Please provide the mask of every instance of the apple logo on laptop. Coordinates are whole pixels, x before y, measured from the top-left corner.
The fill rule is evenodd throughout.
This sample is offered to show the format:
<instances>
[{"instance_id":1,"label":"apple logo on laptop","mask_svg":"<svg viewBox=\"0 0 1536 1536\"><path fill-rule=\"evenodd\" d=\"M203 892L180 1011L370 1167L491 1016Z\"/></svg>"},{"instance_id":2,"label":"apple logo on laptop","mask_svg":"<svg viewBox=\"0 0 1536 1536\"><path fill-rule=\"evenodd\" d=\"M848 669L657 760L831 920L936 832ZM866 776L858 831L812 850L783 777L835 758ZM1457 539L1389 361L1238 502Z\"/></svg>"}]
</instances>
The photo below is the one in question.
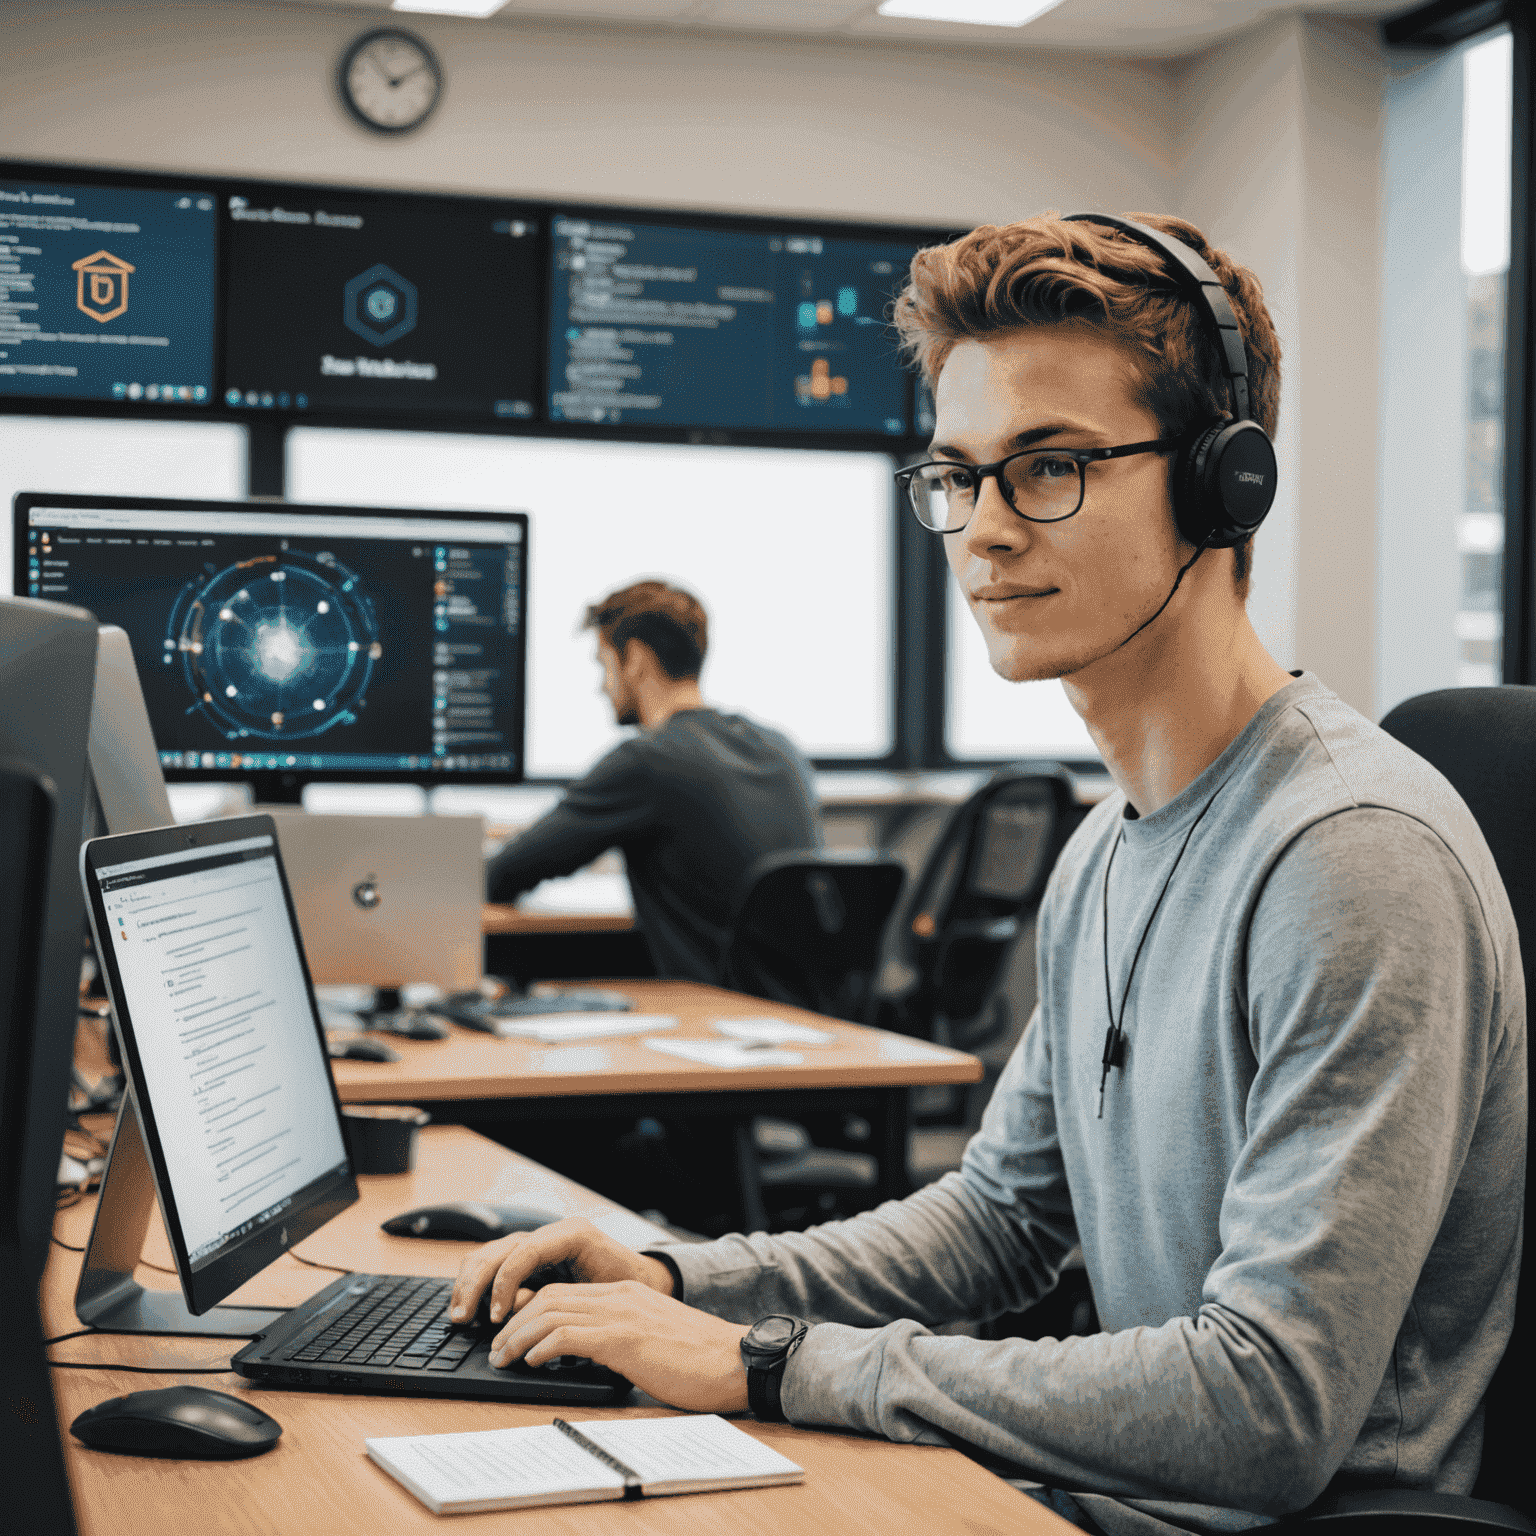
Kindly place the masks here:
<instances>
[{"instance_id":1,"label":"apple logo on laptop","mask_svg":"<svg viewBox=\"0 0 1536 1536\"><path fill-rule=\"evenodd\" d=\"M372 910L380 905L382 898L374 876L370 874L352 889L352 899L357 906L364 910Z\"/></svg>"}]
</instances>

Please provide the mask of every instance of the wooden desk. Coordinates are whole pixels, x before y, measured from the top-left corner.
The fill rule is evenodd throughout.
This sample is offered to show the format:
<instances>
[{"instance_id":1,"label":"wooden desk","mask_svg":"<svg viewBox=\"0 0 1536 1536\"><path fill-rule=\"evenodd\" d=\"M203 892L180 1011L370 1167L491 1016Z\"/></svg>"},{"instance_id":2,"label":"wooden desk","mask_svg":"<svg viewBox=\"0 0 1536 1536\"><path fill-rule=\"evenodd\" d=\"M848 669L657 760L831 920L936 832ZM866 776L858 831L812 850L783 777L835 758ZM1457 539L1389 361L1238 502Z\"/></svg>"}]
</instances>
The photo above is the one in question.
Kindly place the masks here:
<instances>
[{"instance_id":1,"label":"wooden desk","mask_svg":"<svg viewBox=\"0 0 1536 1536\"><path fill-rule=\"evenodd\" d=\"M634 929L633 912L547 911L531 910L515 905L486 903L482 910L482 932L486 935L526 935L606 932L626 932Z\"/></svg>"},{"instance_id":2,"label":"wooden desk","mask_svg":"<svg viewBox=\"0 0 1536 1536\"><path fill-rule=\"evenodd\" d=\"M345 1536L349 1533L443 1532L448 1527L365 1456L365 1437L545 1424L556 1414L546 1407L258 1389L235 1374L183 1377L176 1370L224 1363L232 1352L227 1341L101 1335L55 1345L52 1358L167 1367L164 1377L101 1369L54 1371L54 1387L80 1536L162 1536L191 1528L203 1536ZM893 1444L830 1432L767 1424L742 1416L741 1427L804 1466L808 1478L799 1486L620 1503L521 1510L457 1517L452 1528L498 1536L709 1536L721 1531L827 1536L922 1531L930 1536L1003 1530L1063 1536L1072 1528L1031 1499L950 1449ZM653 1229L623 1209L463 1129L435 1126L424 1131L415 1173L360 1179L362 1199L301 1245L309 1259L383 1273L453 1275L469 1245L393 1239L377 1230L381 1219L417 1204L462 1197L558 1199L572 1214L587 1214L639 1246ZM154 1460L88 1450L67 1433L80 1411L110 1396L184 1382L246 1396L285 1427L277 1448L261 1457L229 1462ZM285 1256L232 1297L231 1304L291 1306L335 1278ZM54 1246L42 1289L42 1313L48 1337L78 1328L71 1303L81 1258ZM60 1213L54 1229L62 1243L84 1244L94 1210L94 1197ZM642 1396L629 1409L582 1409L577 1417L666 1416L673 1411ZM145 1246L146 1259L167 1266L171 1257L157 1221ZM174 1285L171 1277L141 1267L138 1278L146 1285Z\"/></svg>"},{"instance_id":3,"label":"wooden desk","mask_svg":"<svg viewBox=\"0 0 1536 1536\"><path fill-rule=\"evenodd\" d=\"M983 1064L963 1053L692 982L623 981L613 985L634 999L638 1012L677 1016L677 1028L657 1032L674 1039L720 1039L709 1026L717 1018L773 1016L804 1023L836 1035L829 1045L794 1047L803 1057L802 1065L724 1069L693 1063L650 1049L635 1035L560 1047L457 1030L450 1039L432 1042L392 1041L402 1058L398 1063L333 1062L336 1081L343 1102L405 1102L425 1105L443 1120L480 1123L652 1116L747 1118L758 1115L797 1119L834 1110L868 1119L872 1130L869 1149L879 1160L878 1198L898 1198L911 1188L907 1172L908 1092L914 1086L979 1082ZM742 1191L747 1218L756 1220L753 1191Z\"/></svg>"}]
</instances>

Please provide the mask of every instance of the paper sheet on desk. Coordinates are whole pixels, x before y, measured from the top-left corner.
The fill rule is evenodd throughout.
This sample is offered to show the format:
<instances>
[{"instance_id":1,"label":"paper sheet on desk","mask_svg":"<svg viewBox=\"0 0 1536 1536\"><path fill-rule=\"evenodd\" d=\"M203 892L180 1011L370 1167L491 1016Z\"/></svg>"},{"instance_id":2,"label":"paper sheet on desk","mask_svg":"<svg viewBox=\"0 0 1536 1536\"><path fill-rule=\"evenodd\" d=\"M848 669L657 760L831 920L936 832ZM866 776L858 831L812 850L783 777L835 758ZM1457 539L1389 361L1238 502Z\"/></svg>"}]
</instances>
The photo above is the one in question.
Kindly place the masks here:
<instances>
[{"instance_id":1,"label":"paper sheet on desk","mask_svg":"<svg viewBox=\"0 0 1536 1536\"><path fill-rule=\"evenodd\" d=\"M803 1064L803 1054L786 1050L754 1048L738 1040L684 1040L651 1038L643 1043L654 1050L712 1066L731 1069L776 1066L793 1066Z\"/></svg>"},{"instance_id":2,"label":"paper sheet on desk","mask_svg":"<svg viewBox=\"0 0 1536 1536\"><path fill-rule=\"evenodd\" d=\"M722 1018L711 1021L715 1031L734 1040L763 1045L801 1044L816 1045L832 1043L836 1038L835 1033L798 1023L766 1016L739 1018Z\"/></svg>"},{"instance_id":3,"label":"paper sheet on desk","mask_svg":"<svg viewBox=\"0 0 1536 1536\"><path fill-rule=\"evenodd\" d=\"M498 1037L529 1039L552 1045L676 1028L679 1020L674 1016L599 1012L595 1013L568 1013L497 1022Z\"/></svg>"}]
</instances>

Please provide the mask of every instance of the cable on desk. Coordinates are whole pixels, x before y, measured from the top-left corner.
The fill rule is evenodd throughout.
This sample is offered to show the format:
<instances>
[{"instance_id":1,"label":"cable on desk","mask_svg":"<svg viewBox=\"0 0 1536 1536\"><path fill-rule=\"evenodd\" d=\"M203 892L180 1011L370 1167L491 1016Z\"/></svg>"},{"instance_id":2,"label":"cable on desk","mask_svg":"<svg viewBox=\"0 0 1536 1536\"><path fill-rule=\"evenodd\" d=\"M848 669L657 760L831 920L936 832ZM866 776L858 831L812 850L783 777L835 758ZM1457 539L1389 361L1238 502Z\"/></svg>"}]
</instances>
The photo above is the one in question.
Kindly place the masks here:
<instances>
[{"instance_id":1,"label":"cable on desk","mask_svg":"<svg viewBox=\"0 0 1536 1536\"><path fill-rule=\"evenodd\" d=\"M210 1368L175 1366L147 1367L108 1362L65 1362L49 1360L47 1364L53 1368L130 1372L141 1374L164 1374L187 1375L212 1374L225 1375L231 1373L232 1367L228 1365L222 1367Z\"/></svg>"},{"instance_id":2,"label":"cable on desk","mask_svg":"<svg viewBox=\"0 0 1536 1536\"><path fill-rule=\"evenodd\" d=\"M338 1274L347 1275L355 1273L353 1270L322 1263L308 1259L298 1254L296 1250L290 1248L287 1253L302 1264L319 1269L330 1271Z\"/></svg>"}]
</instances>

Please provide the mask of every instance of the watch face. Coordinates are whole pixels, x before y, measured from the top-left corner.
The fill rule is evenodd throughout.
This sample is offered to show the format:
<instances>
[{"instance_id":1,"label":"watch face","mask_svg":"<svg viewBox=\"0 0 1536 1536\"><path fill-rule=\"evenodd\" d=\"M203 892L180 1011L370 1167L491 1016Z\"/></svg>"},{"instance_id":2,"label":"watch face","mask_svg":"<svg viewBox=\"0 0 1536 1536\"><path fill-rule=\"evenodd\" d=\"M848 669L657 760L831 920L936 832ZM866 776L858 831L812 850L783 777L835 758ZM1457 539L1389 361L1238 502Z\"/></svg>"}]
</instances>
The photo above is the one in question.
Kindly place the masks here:
<instances>
[{"instance_id":1,"label":"watch face","mask_svg":"<svg viewBox=\"0 0 1536 1536\"><path fill-rule=\"evenodd\" d=\"M385 28L360 37L342 61L340 84L343 97L351 112L368 126L383 132L401 133L417 126L433 111L441 90L441 73L436 60L424 42L405 32Z\"/></svg>"},{"instance_id":2,"label":"watch face","mask_svg":"<svg viewBox=\"0 0 1536 1536\"><path fill-rule=\"evenodd\" d=\"M759 1320L750 1331L746 1341L754 1348L769 1351L781 1349L790 1343L799 1325L796 1319L787 1316L773 1315Z\"/></svg>"}]
</instances>

